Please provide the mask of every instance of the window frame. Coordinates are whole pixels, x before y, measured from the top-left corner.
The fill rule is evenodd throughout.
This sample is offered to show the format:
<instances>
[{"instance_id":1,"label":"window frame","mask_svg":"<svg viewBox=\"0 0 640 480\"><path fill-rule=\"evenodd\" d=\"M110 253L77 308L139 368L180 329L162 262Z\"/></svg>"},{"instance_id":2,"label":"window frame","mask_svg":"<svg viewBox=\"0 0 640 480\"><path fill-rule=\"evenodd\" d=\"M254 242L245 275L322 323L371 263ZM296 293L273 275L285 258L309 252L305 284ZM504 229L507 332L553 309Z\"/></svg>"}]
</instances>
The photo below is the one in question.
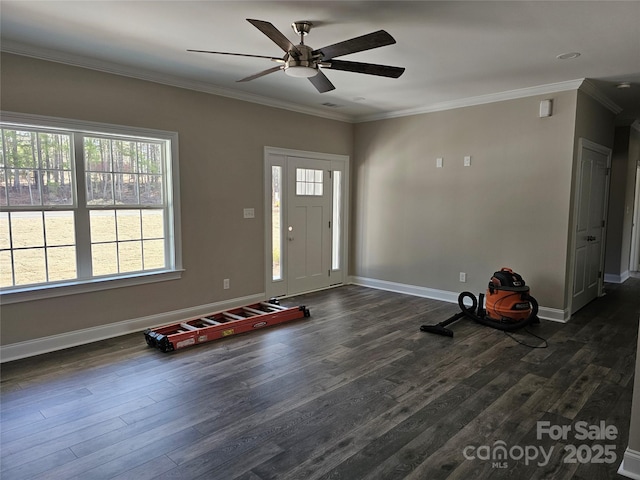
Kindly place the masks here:
<instances>
[{"instance_id":1,"label":"window frame","mask_svg":"<svg viewBox=\"0 0 640 480\"><path fill-rule=\"evenodd\" d=\"M166 178L163 182L164 205L165 239L165 268L158 269L53 282L0 288L0 303L7 304L129 286L179 279L184 271L182 264L182 244L181 239L178 143L178 133L174 132L145 128L10 112L0 111L0 120L3 128L36 129L72 134L72 180L74 184L72 204L51 206L1 207L5 212L30 210L40 212L66 210L74 211L76 215L87 217L75 222L88 222L89 212L96 209L83 201L86 193L84 159L82 144L84 137L94 135L140 140L161 141L166 143L166 153L169 158L165 162ZM76 249L90 249L91 239L79 234L76 243ZM86 271L81 264L77 265L77 276L86 276ZM98 209L119 209L113 206L102 206ZM144 205L138 205L136 209L145 209ZM82 230L88 232L88 228Z\"/></svg>"}]
</instances>

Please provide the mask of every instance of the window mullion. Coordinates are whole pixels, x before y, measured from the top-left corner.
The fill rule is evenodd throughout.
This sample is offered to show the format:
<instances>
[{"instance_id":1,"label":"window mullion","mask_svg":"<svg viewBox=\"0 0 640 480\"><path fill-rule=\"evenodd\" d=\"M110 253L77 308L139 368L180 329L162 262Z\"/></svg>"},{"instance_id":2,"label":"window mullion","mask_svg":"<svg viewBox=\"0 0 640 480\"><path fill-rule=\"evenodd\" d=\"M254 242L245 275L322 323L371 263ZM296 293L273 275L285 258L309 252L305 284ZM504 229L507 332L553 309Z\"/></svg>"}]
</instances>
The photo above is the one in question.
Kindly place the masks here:
<instances>
[{"instance_id":1,"label":"window mullion","mask_svg":"<svg viewBox=\"0 0 640 480\"><path fill-rule=\"evenodd\" d=\"M78 279L91 279L92 273L91 238L89 209L87 208L86 193L86 179L84 155L84 136L77 133L73 135L74 143L73 159L75 171L76 183L76 202L75 217L76 251Z\"/></svg>"}]
</instances>

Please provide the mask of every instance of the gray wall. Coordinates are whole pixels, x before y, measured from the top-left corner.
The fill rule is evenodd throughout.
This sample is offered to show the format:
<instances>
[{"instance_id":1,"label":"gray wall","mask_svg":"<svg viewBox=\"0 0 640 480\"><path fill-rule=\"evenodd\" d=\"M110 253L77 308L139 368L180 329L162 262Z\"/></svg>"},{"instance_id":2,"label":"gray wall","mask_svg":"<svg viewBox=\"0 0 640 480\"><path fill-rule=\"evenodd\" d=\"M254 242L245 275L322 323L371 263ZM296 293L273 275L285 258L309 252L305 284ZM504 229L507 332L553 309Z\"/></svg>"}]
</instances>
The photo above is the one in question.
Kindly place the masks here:
<instances>
[{"instance_id":1,"label":"gray wall","mask_svg":"<svg viewBox=\"0 0 640 480\"><path fill-rule=\"evenodd\" d=\"M184 276L179 280L2 306L1 340L4 345L27 340L264 292L263 147L271 146L352 156L353 124L346 123L105 73L3 53L1 74L2 96L0 105L3 110L174 131L179 132L183 252ZM255 220L243 220L244 207L255 207ZM223 278L231 278L231 290L222 290ZM292 132L314 132L309 135L292 135Z\"/></svg>"},{"instance_id":2,"label":"gray wall","mask_svg":"<svg viewBox=\"0 0 640 480\"><path fill-rule=\"evenodd\" d=\"M492 273L505 265L524 275L541 306L558 309L566 308L565 289L577 100L577 91L554 94L554 112L552 117L538 118L539 102L549 96L538 96L356 125L353 174L355 196L352 206L353 230L352 273L358 276L454 292L468 290L476 293L484 291ZM472 155L471 167L463 167L464 155ZM436 157L444 157L444 168L436 168ZM467 283L459 283L459 272L467 272Z\"/></svg>"}]
</instances>

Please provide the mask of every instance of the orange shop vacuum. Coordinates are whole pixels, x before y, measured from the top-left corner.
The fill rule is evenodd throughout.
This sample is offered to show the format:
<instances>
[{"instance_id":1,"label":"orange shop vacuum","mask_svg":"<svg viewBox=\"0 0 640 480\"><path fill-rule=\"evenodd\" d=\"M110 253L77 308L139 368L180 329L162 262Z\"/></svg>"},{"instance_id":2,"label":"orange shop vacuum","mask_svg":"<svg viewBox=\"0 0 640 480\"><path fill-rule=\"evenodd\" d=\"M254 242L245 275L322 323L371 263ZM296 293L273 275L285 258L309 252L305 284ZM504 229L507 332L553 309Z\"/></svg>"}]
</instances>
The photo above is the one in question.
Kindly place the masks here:
<instances>
[{"instance_id":1,"label":"orange shop vacuum","mask_svg":"<svg viewBox=\"0 0 640 480\"><path fill-rule=\"evenodd\" d=\"M462 318L467 318L485 326L505 331L513 331L529 325L539 323L538 312L538 303L530 294L530 290L521 276L509 268L505 267L494 273L489 282L486 294L486 304L484 308L485 295L480 293L478 299L471 292L462 292L457 299L461 311L450 318L434 325L421 325L420 330L426 332L446 336L453 337L453 331L446 327ZM464 304L467 299L471 299L471 306Z\"/></svg>"}]
</instances>

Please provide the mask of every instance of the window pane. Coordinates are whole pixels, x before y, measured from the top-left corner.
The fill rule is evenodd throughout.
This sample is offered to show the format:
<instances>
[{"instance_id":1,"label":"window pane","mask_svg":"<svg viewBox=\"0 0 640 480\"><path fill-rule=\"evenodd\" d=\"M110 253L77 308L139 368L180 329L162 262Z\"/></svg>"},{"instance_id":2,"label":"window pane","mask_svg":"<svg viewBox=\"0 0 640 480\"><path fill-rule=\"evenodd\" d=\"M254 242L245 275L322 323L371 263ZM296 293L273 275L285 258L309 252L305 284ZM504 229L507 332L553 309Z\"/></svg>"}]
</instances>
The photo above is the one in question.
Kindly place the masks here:
<instances>
[{"instance_id":1,"label":"window pane","mask_svg":"<svg viewBox=\"0 0 640 480\"><path fill-rule=\"evenodd\" d=\"M0 249L10 249L10 242L9 221L9 214L6 212L0 212Z\"/></svg>"},{"instance_id":2,"label":"window pane","mask_svg":"<svg viewBox=\"0 0 640 480\"><path fill-rule=\"evenodd\" d=\"M323 196L323 170L307 169L296 169L296 195L317 196Z\"/></svg>"},{"instance_id":3,"label":"window pane","mask_svg":"<svg viewBox=\"0 0 640 480\"><path fill-rule=\"evenodd\" d=\"M72 166L71 157L71 136L67 134L59 134L40 132L38 136L41 160L41 168L46 169L67 170L71 170Z\"/></svg>"},{"instance_id":4,"label":"window pane","mask_svg":"<svg viewBox=\"0 0 640 480\"><path fill-rule=\"evenodd\" d=\"M77 278L76 261L76 251L75 247L56 247L52 248L47 248L47 262L49 274L49 281L57 281Z\"/></svg>"},{"instance_id":5,"label":"window pane","mask_svg":"<svg viewBox=\"0 0 640 480\"><path fill-rule=\"evenodd\" d=\"M337 270L341 268L341 243L342 213L341 215L342 207L342 189L341 187L342 181L341 177L342 171L333 171L333 197L332 220L332 269Z\"/></svg>"},{"instance_id":6,"label":"window pane","mask_svg":"<svg viewBox=\"0 0 640 480\"><path fill-rule=\"evenodd\" d=\"M44 240L44 230L43 225L42 212L12 212L10 217L13 248L36 247L40 247L45 245Z\"/></svg>"},{"instance_id":7,"label":"window pane","mask_svg":"<svg viewBox=\"0 0 640 480\"><path fill-rule=\"evenodd\" d=\"M119 241L128 240L137 240L141 239L141 229L140 210L116 210L117 226L117 237Z\"/></svg>"},{"instance_id":8,"label":"window pane","mask_svg":"<svg viewBox=\"0 0 640 480\"><path fill-rule=\"evenodd\" d=\"M22 285L38 283L43 283L47 281L44 248L32 248L34 249L14 250L14 261L15 281L16 285Z\"/></svg>"},{"instance_id":9,"label":"window pane","mask_svg":"<svg viewBox=\"0 0 640 480\"><path fill-rule=\"evenodd\" d=\"M112 172L111 149L111 141L108 139L85 137L84 142L84 151L85 167L87 171L94 172Z\"/></svg>"},{"instance_id":10,"label":"window pane","mask_svg":"<svg viewBox=\"0 0 640 480\"><path fill-rule=\"evenodd\" d=\"M7 206L7 174L5 169L1 168L1 163L0 166L0 206Z\"/></svg>"},{"instance_id":11,"label":"window pane","mask_svg":"<svg viewBox=\"0 0 640 480\"><path fill-rule=\"evenodd\" d=\"M138 170L140 173L151 174L163 174L163 158L161 145L156 143L137 143L138 151Z\"/></svg>"},{"instance_id":12,"label":"window pane","mask_svg":"<svg viewBox=\"0 0 640 480\"><path fill-rule=\"evenodd\" d=\"M38 170L15 169L17 170L9 170L8 187L9 204L13 206L36 205L41 205L40 192L40 183L37 175L33 175Z\"/></svg>"},{"instance_id":13,"label":"window pane","mask_svg":"<svg viewBox=\"0 0 640 480\"><path fill-rule=\"evenodd\" d=\"M72 205L73 202L71 171L47 170L45 171L41 171L43 187L42 194L43 205Z\"/></svg>"},{"instance_id":14,"label":"window pane","mask_svg":"<svg viewBox=\"0 0 640 480\"><path fill-rule=\"evenodd\" d=\"M45 218L45 222L46 240L47 246L54 246L75 245L75 234L74 213L71 211L49 212L44 212Z\"/></svg>"},{"instance_id":15,"label":"window pane","mask_svg":"<svg viewBox=\"0 0 640 480\"><path fill-rule=\"evenodd\" d=\"M86 175L87 203L89 205L113 205L113 178L111 173L89 173Z\"/></svg>"},{"instance_id":16,"label":"window pane","mask_svg":"<svg viewBox=\"0 0 640 480\"><path fill-rule=\"evenodd\" d=\"M156 269L165 267L164 240L145 240L143 243L143 251L144 255L143 259L144 263L144 270Z\"/></svg>"},{"instance_id":17,"label":"window pane","mask_svg":"<svg viewBox=\"0 0 640 480\"><path fill-rule=\"evenodd\" d=\"M135 159L136 151L136 146L135 142L119 140L114 140L112 143L113 165L113 172L128 172L133 173L137 171Z\"/></svg>"},{"instance_id":18,"label":"window pane","mask_svg":"<svg viewBox=\"0 0 640 480\"><path fill-rule=\"evenodd\" d=\"M92 210L90 213L90 221L91 241L92 243L103 242L111 242L117 239L116 234L115 211L111 210L99 211L101 210Z\"/></svg>"},{"instance_id":19,"label":"window pane","mask_svg":"<svg viewBox=\"0 0 640 480\"><path fill-rule=\"evenodd\" d=\"M144 205L162 205L164 201L162 187L162 177L158 175L140 175L140 203Z\"/></svg>"},{"instance_id":20,"label":"window pane","mask_svg":"<svg viewBox=\"0 0 640 480\"><path fill-rule=\"evenodd\" d=\"M119 242L118 245L119 261L120 273L127 272L142 271L142 242L138 241L128 241L126 242Z\"/></svg>"},{"instance_id":21,"label":"window pane","mask_svg":"<svg viewBox=\"0 0 640 480\"><path fill-rule=\"evenodd\" d=\"M27 131L13 130L4 130L4 140L7 166L18 168L33 169L38 168L38 163L36 151L34 149L35 137L35 133Z\"/></svg>"},{"instance_id":22,"label":"window pane","mask_svg":"<svg viewBox=\"0 0 640 480\"><path fill-rule=\"evenodd\" d=\"M98 244L92 245L92 263L93 275L96 276L106 275L118 273L117 243L105 243L103 244Z\"/></svg>"},{"instance_id":23,"label":"window pane","mask_svg":"<svg viewBox=\"0 0 640 480\"><path fill-rule=\"evenodd\" d=\"M9 287L13 286L11 255L11 251L0 251L0 287Z\"/></svg>"},{"instance_id":24,"label":"window pane","mask_svg":"<svg viewBox=\"0 0 640 480\"><path fill-rule=\"evenodd\" d=\"M134 174L115 174L114 177L115 204L136 205L139 203L138 198L138 176Z\"/></svg>"},{"instance_id":25,"label":"window pane","mask_svg":"<svg viewBox=\"0 0 640 480\"><path fill-rule=\"evenodd\" d=\"M164 238L164 216L162 210L142 210L142 238L147 239L153 239L151 238L159 239Z\"/></svg>"},{"instance_id":26,"label":"window pane","mask_svg":"<svg viewBox=\"0 0 640 480\"><path fill-rule=\"evenodd\" d=\"M281 252L282 236L282 228L281 199L282 193L281 189L282 181L282 166L272 166L272 207L272 270L272 280L282 280Z\"/></svg>"}]
</instances>

